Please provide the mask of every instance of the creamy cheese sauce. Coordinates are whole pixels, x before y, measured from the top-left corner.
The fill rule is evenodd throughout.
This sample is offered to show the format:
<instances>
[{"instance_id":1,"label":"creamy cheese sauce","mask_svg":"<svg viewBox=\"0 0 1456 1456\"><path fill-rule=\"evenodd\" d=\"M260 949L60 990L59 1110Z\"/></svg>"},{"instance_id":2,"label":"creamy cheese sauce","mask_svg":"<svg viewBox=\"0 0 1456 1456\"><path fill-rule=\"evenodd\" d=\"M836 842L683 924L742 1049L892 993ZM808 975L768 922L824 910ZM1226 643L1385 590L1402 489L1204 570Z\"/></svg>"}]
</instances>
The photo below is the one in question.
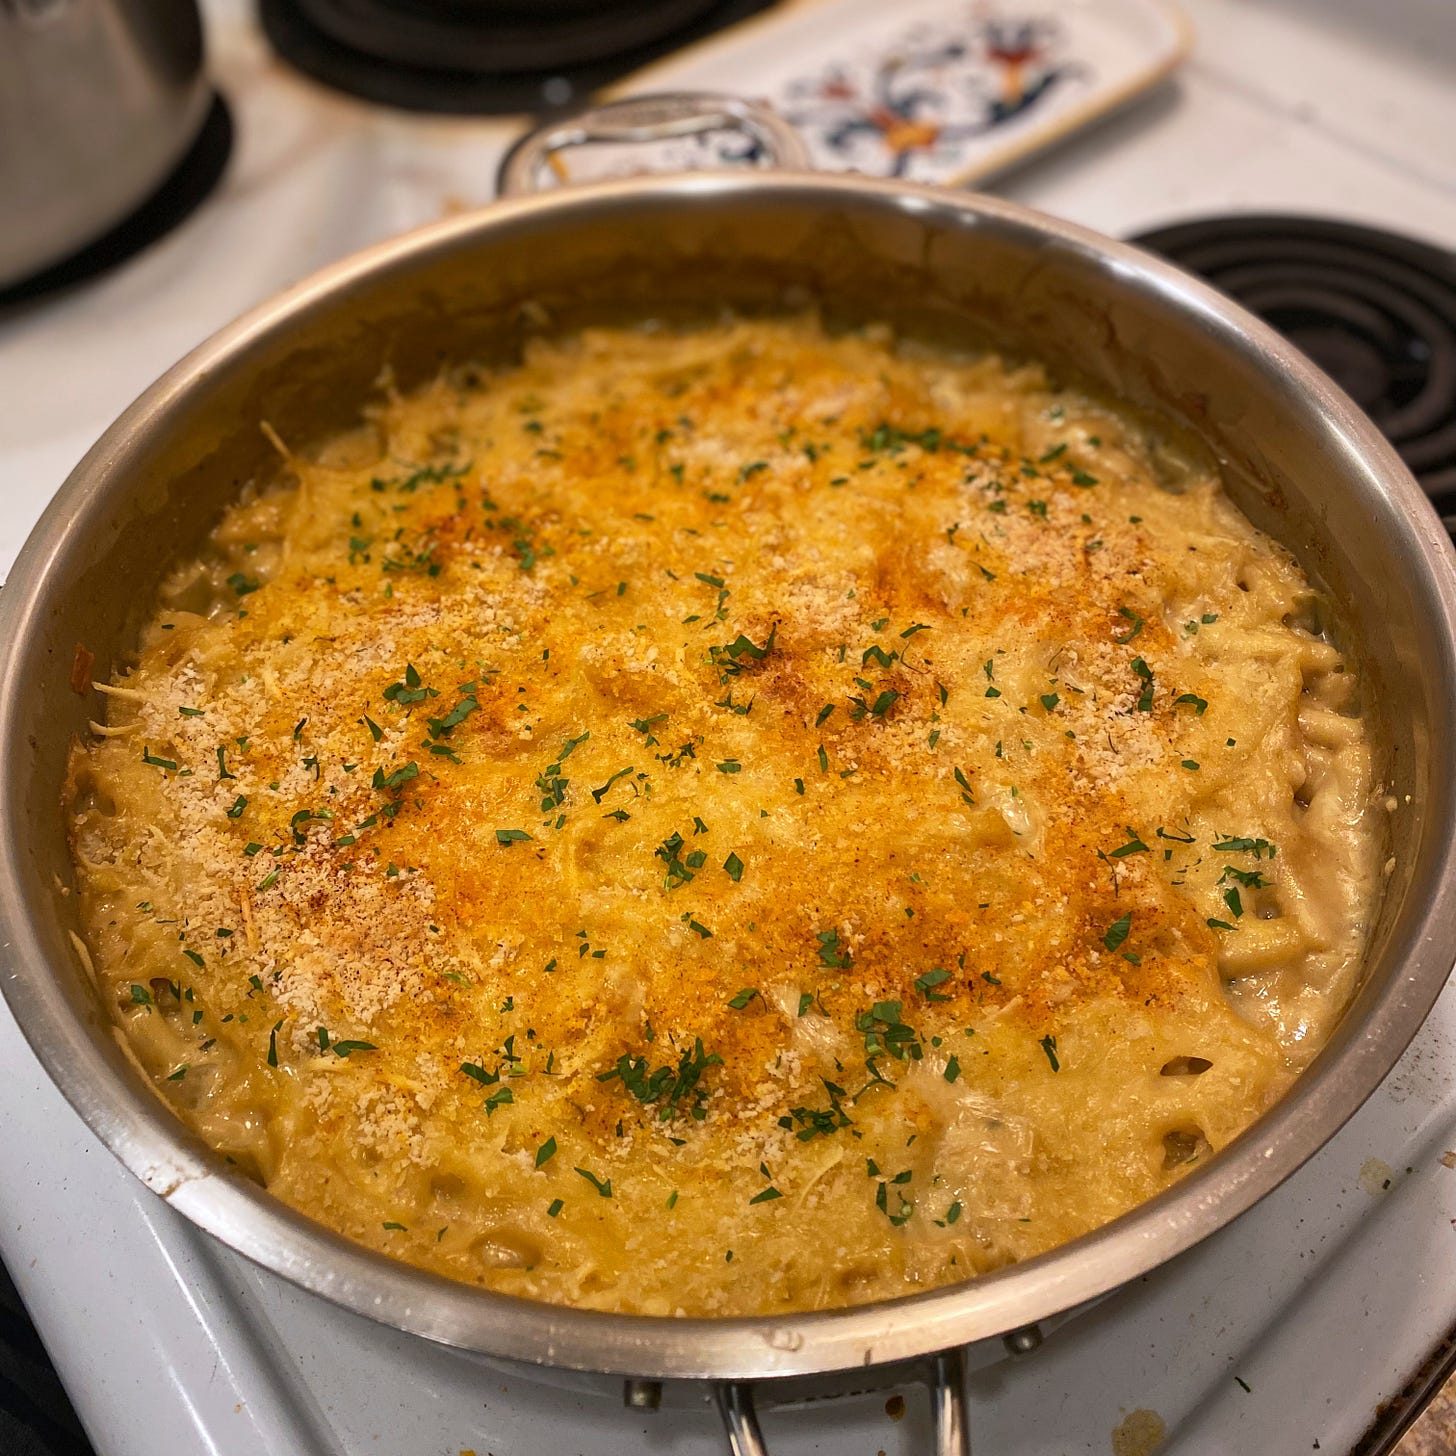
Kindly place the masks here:
<instances>
[{"instance_id":1,"label":"creamy cheese sauce","mask_svg":"<svg viewBox=\"0 0 1456 1456\"><path fill-rule=\"evenodd\" d=\"M854 1304L957 1281L1056 1246L1126 1211L1226 1144L1277 1098L1323 1042L1351 992L1374 899L1375 775L1351 662L1318 632L1318 602L1297 564L1233 507L1208 463L1115 407L1057 385L1038 367L930 354L877 330L832 337L809 318L671 331L599 331L533 345L517 369L454 371L408 397L385 396L357 431L282 467L227 510L204 555L170 575L133 667L106 685L108 717L72 755L73 840L95 974L128 1048L182 1118L280 1198L363 1244L458 1279L573 1306L664 1314L756 1313Z\"/></svg>"}]
</instances>

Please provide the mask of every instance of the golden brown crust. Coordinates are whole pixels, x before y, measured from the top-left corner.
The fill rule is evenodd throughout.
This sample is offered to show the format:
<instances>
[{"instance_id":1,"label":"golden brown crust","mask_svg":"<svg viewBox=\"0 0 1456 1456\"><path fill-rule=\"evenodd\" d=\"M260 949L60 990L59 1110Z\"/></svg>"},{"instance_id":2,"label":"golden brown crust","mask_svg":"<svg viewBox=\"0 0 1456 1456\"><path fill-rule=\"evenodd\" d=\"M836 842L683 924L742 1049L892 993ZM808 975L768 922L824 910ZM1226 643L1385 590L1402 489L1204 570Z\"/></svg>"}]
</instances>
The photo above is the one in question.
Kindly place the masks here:
<instances>
[{"instance_id":1,"label":"golden brown crust","mask_svg":"<svg viewBox=\"0 0 1456 1456\"><path fill-rule=\"evenodd\" d=\"M131 1042L183 1116L292 1203L367 1243L457 1277L563 1303L654 1312L731 1313L842 1304L947 1282L1053 1246L1133 1205L1246 1126L1313 1052L1347 995L1369 906L1369 758L1339 653L1297 625L1311 595L1295 563L1234 511L1209 470L1115 410L994 359L956 362L801 321L723 325L684 335L603 332L537 348L522 369L477 383L460 374L378 408L366 427L228 512L207 559L177 570L132 674L113 685L107 737L74 754L75 841L95 954Z\"/></svg>"}]
</instances>

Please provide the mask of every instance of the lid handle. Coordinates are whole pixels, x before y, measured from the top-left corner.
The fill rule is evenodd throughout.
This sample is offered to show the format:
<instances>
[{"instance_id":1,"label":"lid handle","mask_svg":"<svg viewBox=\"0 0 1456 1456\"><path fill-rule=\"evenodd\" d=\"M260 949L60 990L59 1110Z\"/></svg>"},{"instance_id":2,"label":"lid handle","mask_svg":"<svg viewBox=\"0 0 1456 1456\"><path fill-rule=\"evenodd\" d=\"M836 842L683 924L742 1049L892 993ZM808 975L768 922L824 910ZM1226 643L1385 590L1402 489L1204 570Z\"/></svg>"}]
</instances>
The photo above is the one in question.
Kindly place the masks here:
<instances>
[{"instance_id":1,"label":"lid handle","mask_svg":"<svg viewBox=\"0 0 1456 1456\"><path fill-rule=\"evenodd\" d=\"M732 95L706 92L679 92L631 97L600 105L537 127L519 139L501 161L496 181L500 196L524 195L568 181L560 153L582 145L651 143L729 130L749 137L768 166L786 170L805 170L811 165L804 142L792 126L767 107Z\"/></svg>"}]
</instances>

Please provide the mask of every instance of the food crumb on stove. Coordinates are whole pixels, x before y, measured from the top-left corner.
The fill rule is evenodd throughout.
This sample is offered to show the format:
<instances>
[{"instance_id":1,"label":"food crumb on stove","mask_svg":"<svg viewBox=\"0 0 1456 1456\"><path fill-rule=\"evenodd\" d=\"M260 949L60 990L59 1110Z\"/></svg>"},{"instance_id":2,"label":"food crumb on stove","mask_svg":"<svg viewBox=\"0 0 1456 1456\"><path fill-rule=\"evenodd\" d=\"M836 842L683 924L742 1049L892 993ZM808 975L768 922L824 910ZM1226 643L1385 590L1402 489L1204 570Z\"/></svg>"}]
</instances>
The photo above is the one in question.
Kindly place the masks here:
<instances>
[{"instance_id":1,"label":"food crumb on stove","mask_svg":"<svg viewBox=\"0 0 1456 1456\"><path fill-rule=\"evenodd\" d=\"M1136 1409L1127 1414L1111 1433L1111 1456L1152 1456L1167 1436L1167 1425L1156 1412L1149 1409Z\"/></svg>"},{"instance_id":2,"label":"food crumb on stove","mask_svg":"<svg viewBox=\"0 0 1456 1456\"><path fill-rule=\"evenodd\" d=\"M1394 1170L1381 1159L1373 1157L1368 1159L1362 1164L1358 1177L1359 1186L1368 1194L1375 1196L1388 1191L1393 1182Z\"/></svg>"}]
</instances>

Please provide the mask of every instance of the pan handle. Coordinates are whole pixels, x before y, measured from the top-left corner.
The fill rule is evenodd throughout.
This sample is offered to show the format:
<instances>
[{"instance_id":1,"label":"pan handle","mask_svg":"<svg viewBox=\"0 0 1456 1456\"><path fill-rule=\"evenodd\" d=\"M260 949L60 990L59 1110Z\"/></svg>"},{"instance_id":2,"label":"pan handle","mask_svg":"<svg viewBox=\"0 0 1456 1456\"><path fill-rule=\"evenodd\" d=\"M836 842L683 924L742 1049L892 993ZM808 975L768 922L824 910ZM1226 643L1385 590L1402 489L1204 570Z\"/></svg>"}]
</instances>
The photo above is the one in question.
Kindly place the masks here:
<instances>
[{"instance_id":1,"label":"pan handle","mask_svg":"<svg viewBox=\"0 0 1456 1456\"><path fill-rule=\"evenodd\" d=\"M925 1376L930 1396L934 1437L933 1456L971 1456L971 1451L962 1354L958 1348L935 1355ZM714 1385L714 1396L726 1430L731 1456L770 1456L756 1414L753 1382L735 1381Z\"/></svg>"},{"instance_id":2,"label":"pan handle","mask_svg":"<svg viewBox=\"0 0 1456 1456\"><path fill-rule=\"evenodd\" d=\"M503 157L497 176L498 194L506 197L544 190L548 172L554 171L558 180L566 180L557 155L573 147L597 143L649 143L731 130L747 136L757 145L770 167L788 170L808 169L810 162L806 146L794 128L769 108L732 95L707 92L675 92L635 97L609 102L535 128L521 137Z\"/></svg>"},{"instance_id":3,"label":"pan handle","mask_svg":"<svg viewBox=\"0 0 1456 1456\"><path fill-rule=\"evenodd\" d=\"M754 1403L752 1383L736 1381L714 1385L714 1397L725 1426L731 1456L769 1456L759 1425Z\"/></svg>"}]
</instances>

